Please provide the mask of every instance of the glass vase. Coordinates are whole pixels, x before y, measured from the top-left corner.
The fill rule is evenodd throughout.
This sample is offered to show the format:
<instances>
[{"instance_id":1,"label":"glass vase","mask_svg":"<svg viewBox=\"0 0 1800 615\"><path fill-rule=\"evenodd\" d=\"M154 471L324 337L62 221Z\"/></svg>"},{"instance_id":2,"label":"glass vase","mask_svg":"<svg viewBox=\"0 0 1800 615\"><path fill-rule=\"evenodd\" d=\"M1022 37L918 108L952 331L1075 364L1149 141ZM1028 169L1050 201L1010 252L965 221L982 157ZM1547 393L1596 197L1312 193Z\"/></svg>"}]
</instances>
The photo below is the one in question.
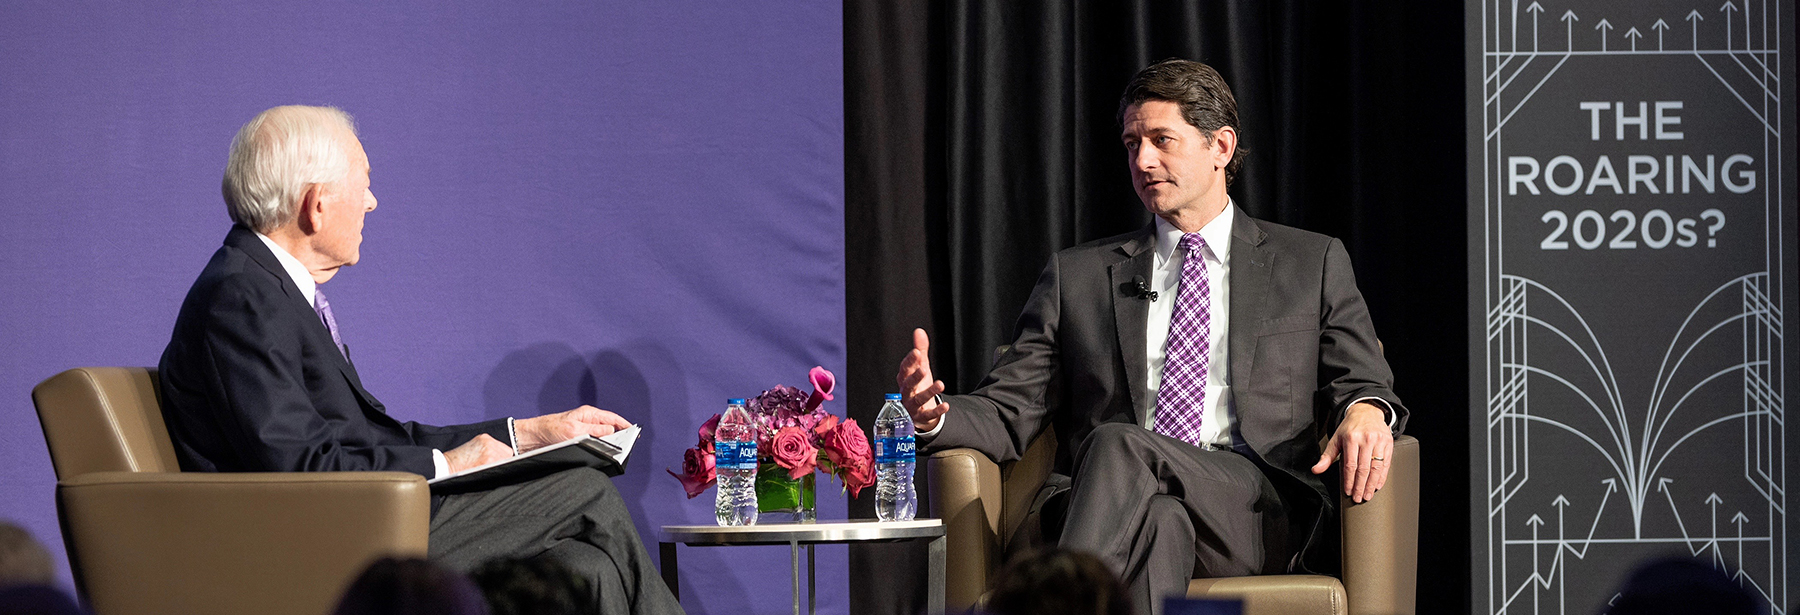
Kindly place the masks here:
<instances>
[{"instance_id":1,"label":"glass vase","mask_svg":"<svg viewBox=\"0 0 1800 615\"><path fill-rule=\"evenodd\" d=\"M760 523L812 523L816 521L816 472L807 474L799 479L790 478L787 470L772 462L764 462L759 465L755 483Z\"/></svg>"}]
</instances>

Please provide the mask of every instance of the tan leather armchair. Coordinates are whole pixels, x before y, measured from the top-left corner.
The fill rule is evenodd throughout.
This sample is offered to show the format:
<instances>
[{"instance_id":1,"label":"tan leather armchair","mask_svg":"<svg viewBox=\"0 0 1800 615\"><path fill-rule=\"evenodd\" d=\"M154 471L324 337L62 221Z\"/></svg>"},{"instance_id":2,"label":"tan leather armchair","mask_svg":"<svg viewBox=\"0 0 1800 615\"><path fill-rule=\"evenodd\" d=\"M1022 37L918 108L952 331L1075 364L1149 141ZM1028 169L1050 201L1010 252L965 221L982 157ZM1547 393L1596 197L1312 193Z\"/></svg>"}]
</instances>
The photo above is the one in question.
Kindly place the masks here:
<instances>
[{"instance_id":1,"label":"tan leather armchair","mask_svg":"<svg viewBox=\"0 0 1800 615\"><path fill-rule=\"evenodd\" d=\"M429 491L423 476L394 472L292 473L181 473L158 403L154 369L103 367L66 370L33 388L33 397L58 479L56 503L77 589L96 615L321 614L330 612L347 584L374 558L385 555L423 556L427 549L430 510Z\"/></svg>"},{"instance_id":2,"label":"tan leather armchair","mask_svg":"<svg viewBox=\"0 0 1800 615\"><path fill-rule=\"evenodd\" d=\"M1282 575L1196 579L1189 584L1188 596L1243 598L1247 615L1412 615L1415 611L1419 485L1418 441L1408 435L1396 439L1388 481L1378 497L1359 505L1340 497L1344 578L1310 575ZM932 514L945 521L948 536L946 606L963 610L975 604L987 589L991 577L1011 550L1006 541L1016 535L1054 462L1057 443L1052 429L1046 429L1018 460L1001 466L973 449L953 449L935 453L927 459Z\"/></svg>"}]
</instances>

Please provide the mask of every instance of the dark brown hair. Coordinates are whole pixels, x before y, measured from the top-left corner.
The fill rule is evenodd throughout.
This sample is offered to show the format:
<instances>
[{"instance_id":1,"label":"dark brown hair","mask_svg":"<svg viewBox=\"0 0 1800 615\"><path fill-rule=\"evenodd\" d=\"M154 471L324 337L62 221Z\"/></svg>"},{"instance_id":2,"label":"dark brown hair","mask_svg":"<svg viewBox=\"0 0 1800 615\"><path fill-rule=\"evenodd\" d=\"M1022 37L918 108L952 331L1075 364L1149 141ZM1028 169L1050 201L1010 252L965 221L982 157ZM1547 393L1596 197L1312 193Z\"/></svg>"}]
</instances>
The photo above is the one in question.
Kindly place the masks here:
<instances>
[{"instance_id":1,"label":"dark brown hair","mask_svg":"<svg viewBox=\"0 0 1800 615\"><path fill-rule=\"evenodd\" d=\"M1133 76L1120 100L1116 118L1122 128L1126 109L1149 100L1160 100L1178 104L1185 120L1210 140L1218 129L1229 126L1236 130L1238 126L1237 104L1229 87L1218 72L1204 63L1176 58L1169 58L1146 67ZM1244 156L1248 151L1240 142L1225 170L1227 186L1231 184L1240 170Z\"/></svg>"},{"instance_id":2,"label":"dark brown hair","mask_svg":"<svg viewBox=\"0 0 1800 615\"><path fill-rule=\"evenodd\" d=\"M1000 571L986 600L984 612L993 615L1127 615L1132 612L1132 605L1125 588L1114 572L1096 557L1088 553L1055 548L1048 548L1022 554Z\"/></svg>"}]
</instances>

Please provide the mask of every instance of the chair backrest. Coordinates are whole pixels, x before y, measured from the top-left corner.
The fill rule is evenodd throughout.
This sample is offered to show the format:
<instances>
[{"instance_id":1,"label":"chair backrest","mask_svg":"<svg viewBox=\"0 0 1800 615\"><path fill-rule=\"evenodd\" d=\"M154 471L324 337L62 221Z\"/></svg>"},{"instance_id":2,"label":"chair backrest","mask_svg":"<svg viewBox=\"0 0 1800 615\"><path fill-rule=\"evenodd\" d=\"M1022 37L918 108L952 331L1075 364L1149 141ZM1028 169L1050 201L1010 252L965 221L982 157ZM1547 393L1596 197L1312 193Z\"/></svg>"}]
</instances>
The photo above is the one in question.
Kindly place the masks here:
<instances>
[{"instance_id":1,"label":"chair backrest","mask_svg":"<svg viewBox=\"0 0 1800 615\"><path fill-rule=\"evenodd\" d=\"M67 370L44 381L34 388L32 395L59 482L91 472L111 471L146 472L180 472L179 465L161 412L157 394L157 375L155 369L139 367L91 367Z\"/></svg>"}]
</instances>

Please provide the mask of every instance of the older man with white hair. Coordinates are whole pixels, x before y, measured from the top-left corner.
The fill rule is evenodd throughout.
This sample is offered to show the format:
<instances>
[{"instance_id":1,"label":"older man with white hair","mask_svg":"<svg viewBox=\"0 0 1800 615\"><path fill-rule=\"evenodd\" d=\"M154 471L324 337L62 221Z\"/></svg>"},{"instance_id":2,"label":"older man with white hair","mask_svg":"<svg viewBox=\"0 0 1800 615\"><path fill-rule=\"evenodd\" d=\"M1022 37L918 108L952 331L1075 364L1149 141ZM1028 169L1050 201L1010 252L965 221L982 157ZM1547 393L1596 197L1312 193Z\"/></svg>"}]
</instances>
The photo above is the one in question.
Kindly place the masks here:
<instances>
[{"instance_id":1,"label":"older man with white hair","mask_svg":"<svg viewBox=\"0 0 1800 615\"><path fill-rule=\"evenodd\" d=\"M613 412L586 406L551 415L439 427L391 418L382 404L363 387L321 285L333 278L341 267L358 263L365 215L378 207L370 186L370 164L349 116L336 108L288 106L265 110L240 129L232 144L222 188L233 226L187 295L159 367L164 416L184 471L404 471L435 478L584 434L605 435L630 424ZM463 571L494 557L552 557L587 576L605 613L678 613L682 611L655 570L614 485L603 473L583 468L492 491L433 497L429 556Z\"/></svg>"}]
</instances>

